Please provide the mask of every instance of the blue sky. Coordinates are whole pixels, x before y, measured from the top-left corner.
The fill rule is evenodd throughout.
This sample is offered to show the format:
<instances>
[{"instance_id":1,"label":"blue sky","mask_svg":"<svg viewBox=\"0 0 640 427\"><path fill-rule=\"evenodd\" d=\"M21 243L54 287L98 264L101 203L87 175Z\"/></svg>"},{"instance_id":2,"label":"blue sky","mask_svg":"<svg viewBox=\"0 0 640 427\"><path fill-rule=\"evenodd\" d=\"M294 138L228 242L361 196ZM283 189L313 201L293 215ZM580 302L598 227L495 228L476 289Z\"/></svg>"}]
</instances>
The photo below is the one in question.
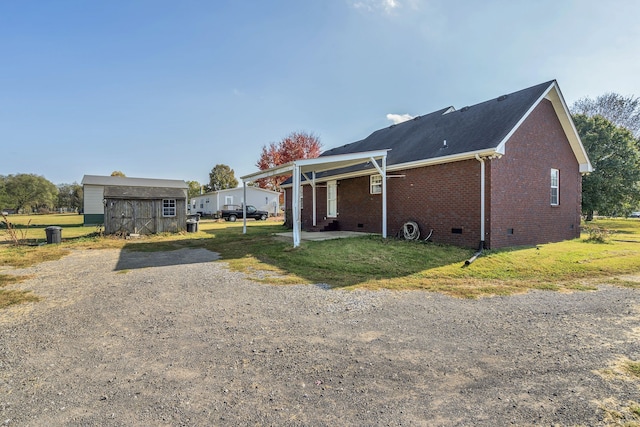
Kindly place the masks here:
<instances>
[{"instance_id":1,"label":"blue sky","mask_svg":"<svg viewBox=\"0 0 640 427\"><path fill-rule=\"evenodd\" d=\"M377 129L390 125L389 114L421 115L451 105L460 108L556 78L569 105L584 96L594 97L609 92L640 96L640 2L579 0L493 1L461 0L211 0L207 1L173 0L35 0L0 1L0 174L36 173L57 184L79 182L84 174L107 175L117 169L132 177L179 179L208 182L208 172L218 163L230 165L237 177L254 172L262 146L280 140L294 130L311 132L319 136L325 150L361 139Z\"/></svg>"}]
</instances>

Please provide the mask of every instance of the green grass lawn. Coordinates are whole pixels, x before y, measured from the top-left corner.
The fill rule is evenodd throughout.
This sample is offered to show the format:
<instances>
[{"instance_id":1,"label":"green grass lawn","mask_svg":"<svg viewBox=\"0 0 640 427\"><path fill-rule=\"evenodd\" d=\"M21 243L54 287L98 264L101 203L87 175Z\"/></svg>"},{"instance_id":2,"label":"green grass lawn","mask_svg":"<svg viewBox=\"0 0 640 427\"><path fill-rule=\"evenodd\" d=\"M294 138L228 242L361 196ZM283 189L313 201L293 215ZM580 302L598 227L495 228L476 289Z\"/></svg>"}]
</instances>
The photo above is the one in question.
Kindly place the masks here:
<instances>
[{"instance_id":1,"label":"green grass lawn","mask_svg":"<svg viewBox=\"0 0 640 427\"><path fill-rule=\"evenodd\" d=\"M130 251L161 251L190 247L200 247L219 252L232 269L244 272L254 280L272 284L325 283L335 288L357 289L427 290L464 298L519 293L534 289L565 291L590 290L603 283L640 288L640 219L599 219L590 224L613 231L605 243L588 242L586 233L580 239L531 247L488 251L466 268L463 263L473 254L473 250L429 243L409 242L372 236L304 243L294 250L291 240L279 240L272 235L285 230L279 221L248 221L248 234L242 234L242 223L200 221L198 233L166 234L132 240L100 236L94 227L82 227L82 215L45 215L40 216L11 216L12 223L25 225L31 220L29 228L17 228L28 233L27 239L44 240L44 226L61 225L63 243L56 245L14 247L6 242L5 230L0 230L0 262L0 266L24 266L65 256L71 249L121 248ZM14 277L0 274L0 287L8 285Z\"/></svg>"},{"instance_id":2,"label":"green grass lawn","mask_svg":"<svg viewBox=\"0 0 640 427\"><path fill-rule=\"evenodd\" d=\"M30 243L39 243L46 242L46 233L45 228L49 226L59 226L63 228L61 236L65 239L75 239L88 236L96 232L96 226L86 227L83 226L83 222L84 216L76 214L52 214L48 215L10 215L6 217L14 226L18 236ZM0 229L0 243L7 240L8 236L4 235L7 231Z\"/></svg>"}]
</instances>

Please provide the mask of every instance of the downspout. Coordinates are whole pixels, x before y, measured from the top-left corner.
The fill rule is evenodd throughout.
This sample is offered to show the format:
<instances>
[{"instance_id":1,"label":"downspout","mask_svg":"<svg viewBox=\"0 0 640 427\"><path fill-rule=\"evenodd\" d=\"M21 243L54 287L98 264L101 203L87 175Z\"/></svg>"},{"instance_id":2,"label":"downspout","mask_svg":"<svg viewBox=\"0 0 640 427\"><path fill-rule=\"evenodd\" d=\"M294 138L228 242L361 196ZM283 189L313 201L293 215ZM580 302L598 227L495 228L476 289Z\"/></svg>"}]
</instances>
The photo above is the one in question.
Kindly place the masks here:
<instances>
[{"instance_id":1,"label":"downspout","mask_svg":"<svg viewBox=\"0 0 640 427\"><path fill-rule=\"evenodd\" d=\"M476 260L482 253L485 243L485 176L485 160L476 153L475 158L480 162L481 168L481 177L480 182L481 186L480 199L481 197L480 210L481 219L480 230L480 239L478 251L469 259L465 261L465 266L467 266Z\"/></svg>"}]
</instances>

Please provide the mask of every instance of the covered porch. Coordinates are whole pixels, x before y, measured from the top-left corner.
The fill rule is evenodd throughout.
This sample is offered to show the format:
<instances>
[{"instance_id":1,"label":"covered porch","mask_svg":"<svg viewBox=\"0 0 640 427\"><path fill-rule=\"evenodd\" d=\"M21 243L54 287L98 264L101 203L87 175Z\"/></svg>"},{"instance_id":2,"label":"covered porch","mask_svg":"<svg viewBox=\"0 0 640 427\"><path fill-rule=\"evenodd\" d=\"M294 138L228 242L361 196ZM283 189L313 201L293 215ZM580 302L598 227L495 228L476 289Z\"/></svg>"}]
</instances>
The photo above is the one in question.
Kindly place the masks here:
<instances>
[{"instance_id":1,"label":"covered porch","mask_svg":"<svg viewBox=\"0 0 640 427\"><path fill-rule=\"evenodd\" d=\"M301 185L308 185L312 186L313 226L317 224L316 192L317 173L330 171L366 163L370 163L382 177L382 204L381 208L382 214L382 237L387 238L387 202L386 163L388 150L378 150L373 151L338 155L299 160L241 177L245 194L248 183L264 178L292 174L292 219L293 229L291 233L294 247L298 247L302 239L301 222L300 189ZM245 213L242 232L246 234L246 214Z\"/></svg>"}]
</instances>

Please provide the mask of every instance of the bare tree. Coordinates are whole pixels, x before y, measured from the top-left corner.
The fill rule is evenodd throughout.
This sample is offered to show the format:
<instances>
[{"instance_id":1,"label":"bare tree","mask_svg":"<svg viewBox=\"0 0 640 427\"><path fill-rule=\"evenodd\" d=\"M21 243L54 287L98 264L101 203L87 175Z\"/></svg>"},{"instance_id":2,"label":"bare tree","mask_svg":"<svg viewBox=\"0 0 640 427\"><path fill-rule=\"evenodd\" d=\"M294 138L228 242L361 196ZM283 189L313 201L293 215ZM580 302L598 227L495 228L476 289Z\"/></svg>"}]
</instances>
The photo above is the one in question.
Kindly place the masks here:
<instances>
[{"instance_id":1,"label":"bare tree","mask_svg":"<svg viewBox=\"0 0 640 427\"><path fill-rule=\"evenodd\" d=\"M572 114L581 114L588 117L601 116L617 126L623 127L631 131L635 138L640 138L640 98L632 96L626 97L616 93L607 93L594 99L587 97L580 99L573 104L571 108Z\"/></svg>"}]
</instances>

